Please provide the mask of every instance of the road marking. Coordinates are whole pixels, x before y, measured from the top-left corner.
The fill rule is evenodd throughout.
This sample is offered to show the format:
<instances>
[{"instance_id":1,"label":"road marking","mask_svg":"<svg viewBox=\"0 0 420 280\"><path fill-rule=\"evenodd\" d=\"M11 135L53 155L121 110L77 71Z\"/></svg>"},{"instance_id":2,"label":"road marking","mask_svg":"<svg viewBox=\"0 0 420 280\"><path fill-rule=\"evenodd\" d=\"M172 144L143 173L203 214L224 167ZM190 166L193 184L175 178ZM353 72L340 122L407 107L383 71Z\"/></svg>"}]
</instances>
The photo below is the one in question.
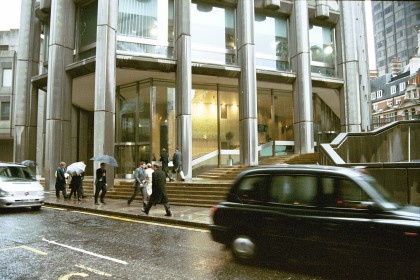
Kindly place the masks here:
<instances>
[{"instance_id":1,"label":"road marking","mask_svg":"<svg viewBox=\"0 0 420 280\"><path fill-rule=\"evenodd\" d=\"M13 247L2 249L0 251L4 251L14 249L24 249L40 255L47 255L47 253L41 251L25 245L23 245L19 246Z\"/></svg>"},{"instance_id":2,"label":"road marking","mask_svg":"<svg viewBox=\"0 0 420 280\"><path fill-rule=\"evenodd\" d=\"M75 272L77 273L70 273L59 277L58 280L67 280L74 276L78 276L83 277L85 278L89 276L88 274L84 273L79 273Z\"/></svg>"},{"instance_id":3,"label":"road marking","mask_svg":"<svg viewBox=\"0 0 420 280\"><path fill-rule=\"evenodd\" d=\"M88 271L94 273L98 275L109 277L112 277L112 275L105 272L103 272L93 268L87 267L83 265L74 265L77 267Z\"/></svg>"},{"instance_id":4,"label":"road marking","mask_svg":"<svg viewBox=\"0 0 420 280\"><path fill-rule=\"evenodd\" d=\"M103 217L123 221L137 223L152 225L160 226L164 227L180 229L192 231L202 232L205 233L209 233L209 231L210 230L187 227L175 225L165 224L153 222L141 221L133 219L116 216L100 214L88 212L78 211L73 211L71 212L95 216Z\"/></svg>"},{"instance_id":5,"label":"road marking","mask_svg":"<svg viewBox=\"0 0 420 280\"><path fill-rule=\"evenodd\" d=\"M118 263L126 265L128 264L127 262L114 258L98 254L91 252L78 248L63 244L53 241L48 240L44 238L42 240L51 244L56 245L70 249L76 251L90 255L112 261Z\"/></svg>"},{"instance_id":6,"label":"road marking","mask_svg":"<svg viewBox=\"0 0 420 280\"><path fill-rule=\"evenodd\" d=\"M58 210L62 211L66 211L68 209L62 208L60 208L48 206L42 206L45 208Z\"/></svg>"}]
</instances>

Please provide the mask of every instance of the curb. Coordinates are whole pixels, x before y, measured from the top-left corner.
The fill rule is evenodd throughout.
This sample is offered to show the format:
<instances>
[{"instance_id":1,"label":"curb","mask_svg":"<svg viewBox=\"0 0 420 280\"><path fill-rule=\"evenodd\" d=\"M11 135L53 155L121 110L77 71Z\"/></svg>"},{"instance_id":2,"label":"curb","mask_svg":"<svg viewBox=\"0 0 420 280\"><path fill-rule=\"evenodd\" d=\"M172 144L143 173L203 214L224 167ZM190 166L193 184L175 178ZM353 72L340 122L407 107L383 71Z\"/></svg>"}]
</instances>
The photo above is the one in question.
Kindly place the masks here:
<instances>
[{"instance_id":1,"label":"curb","mask_svg":"<svg viewBox=\"0 0 420 280\"><path fill-rule=\"evenodd\" d=\"M168 224L181 225L195 228L204 229L209 229L209 225L202 223L180 220L169 218L157 217L139 214L130 214L126 213L100 209L94 209L86 207L80 206L65 205L61 204L48 202L44 202L44 206L45 205L64 208L68 209L81 210L88 212L95 213L99 213L116 216L123 217L132 218L138 220L151 221L163 223Z\"/></svg>"}]
</instances>

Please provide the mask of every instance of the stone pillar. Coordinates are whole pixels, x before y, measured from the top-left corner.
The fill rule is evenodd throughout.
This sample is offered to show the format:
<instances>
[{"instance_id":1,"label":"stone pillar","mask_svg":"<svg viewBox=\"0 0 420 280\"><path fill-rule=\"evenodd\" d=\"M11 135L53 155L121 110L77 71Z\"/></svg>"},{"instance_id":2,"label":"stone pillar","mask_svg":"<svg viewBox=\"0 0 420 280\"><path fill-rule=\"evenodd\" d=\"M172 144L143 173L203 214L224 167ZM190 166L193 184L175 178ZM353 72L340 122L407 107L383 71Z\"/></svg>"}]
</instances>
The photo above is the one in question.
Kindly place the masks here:
<instances>
[{"instance_id":1,"label":"stone pillar","mask_svg":"<svg viewBox=\"0 0 420 280\"><path fill-rule=\"evenodd\" d=\"M176 26L176 57L177 61L176 78L176 123L177 129L176 144L182 153L182 166L186 179L192 179L192 110L191 106L192 94L191 90L192 84L191 55L191 43L190 16L191 2L188 0L175 0ZM169 153L172 154L173 150Z\"/></svg>"},{"instance_id":2,"label":"stone pillar","mask_svg":"<svg viewBox=\"0 0 420 280\"><path fill-rule=\"evenodd\" d=\"M360 81L359 86L360 90L361 124L361 130L366 131L370 130L371 122L371 115L370 90L370 83L369 76L370 78L369 64L368 49L366 23L365 10L365 6L364 1L354 1L353 5L355 5L356 24L357 36L357 50L358 50Z\"/></svg>"},{"instance_id":3,"label":"stone pillar","mask_svg":"<svg viewBox=\"0 0 420 280\"><path fill-rule=\"evenodd\" d=\"M295 153L314 153L314 147L313 114L312 89L310 60L309 37L309 31L308 8L306 1L295 1L291 17L291 30L295 31L291 38L292 48L291 62L292 68L297 76L293 84L294 108L294 120L293 129L294 135Z\"/></svg>"},{"instance_id":4,"label":"stone pillar","mask_svg":"<svg viewBox=\"0 0 420 280\"><path fill-rule=\"evenodd\" d=\"M38 101L37 90L31 86L31 78L38 74L40 42L40 35L41 25L35 14L35 1L31 0L22 0L21 7L21 12L19 36L19 44L17 54L16 77L15 97L13 101L14 107L14 162L20 162L27 159L32 160L36 160L36 145L37 111Z\"/></svg>"},{"instance_id":5,"label":"stone pillar","mask_svg":"<svg viewBox=\"0 0 420 280\"><path fill-rule=\"evenodd\" d=\"M238 1L237 12L238 40L238 56L239 64L241 68L241 72L239 80L239 105L240 139L240 165L251 166L258 165L258 149L257 114L257 101L256 78L255 53L254 36L254 1Z\"/></svg>"},{"instance_id":6,"label":"stone pillar","mask_svg":"<svg viewBox=\"0 0 420 280\"><path fill-rule=\"evenodd\" d=\"M71 130L72 94L72 78L65 71L65 67L73 61L75 18L75 6L72 0L52 0L51 6L50 27L49 55L46 111L45 168L45 188L53 191L55 183L54 171L62 160L70 164L71 154L70 142Z\"/></svg>"},{"instance_id":7,"label":"stone pillar","mask_svg":"<svg viewBox=\"0 0 420 280\"><path fill-rule=\"evenodd\" d=\"M341 120L342 132L361 132L361 99L359 61L358 52L358 34L360 30L356 28L356 6L354 1L339 1L341 14L340 21L343 44L343 61L339 66L345 69L343 73L344 85L340 90Z\"/></svg>"},{"instance_id":8,"label":"stone pillar","mask_svg":"<svg viewBox=\"0 0 420 280\"><path fill-rule=\"evenodd\" d=\"M118 1L100 0L98 2L97 30L96 49L95 95L94 114L94 156L106 154L114 156L115 132L115 106L116 84L116 33L118 10ZM112 166L107 166L107 182L110 187L113 187L114 169ZM95 170L99 168L100 162L95 161L93 169L95 175Z\"/></svg>"}]
</instances>

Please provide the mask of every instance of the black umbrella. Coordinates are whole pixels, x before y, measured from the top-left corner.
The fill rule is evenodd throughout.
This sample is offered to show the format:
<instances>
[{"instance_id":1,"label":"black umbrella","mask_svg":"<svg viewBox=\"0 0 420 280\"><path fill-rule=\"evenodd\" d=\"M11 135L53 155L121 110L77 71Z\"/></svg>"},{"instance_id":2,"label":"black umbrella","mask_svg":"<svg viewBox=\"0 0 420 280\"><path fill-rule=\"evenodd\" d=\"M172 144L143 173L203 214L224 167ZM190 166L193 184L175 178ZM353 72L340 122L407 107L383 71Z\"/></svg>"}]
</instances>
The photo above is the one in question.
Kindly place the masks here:
<instances>
[{"instance_id":1,"label":"black umbrella","mask_svg":"<svg viewBox=\"0 0 420 280\"><path fill-rule=\"evenodd\" d=\"M36 165L35 161L31 160L25 160L21 162L21 164L29 167L33 166L37 166Z\"/></svg>"}]
</instances>

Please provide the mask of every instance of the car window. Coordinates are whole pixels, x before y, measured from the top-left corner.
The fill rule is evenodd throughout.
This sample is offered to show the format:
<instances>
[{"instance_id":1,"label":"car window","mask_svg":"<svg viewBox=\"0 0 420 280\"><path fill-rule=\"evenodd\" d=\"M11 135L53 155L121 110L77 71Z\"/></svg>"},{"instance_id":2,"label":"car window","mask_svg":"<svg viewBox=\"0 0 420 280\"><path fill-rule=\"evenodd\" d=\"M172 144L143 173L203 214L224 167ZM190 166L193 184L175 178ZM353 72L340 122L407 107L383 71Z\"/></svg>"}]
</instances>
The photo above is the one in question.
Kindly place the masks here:
<instances>
[{"instance_id":1,"label":"car window","mask_svg":"<svg viewBox=\"0 0 420 280\"><path fill-rule=\"evenodd\" d=\"M347 179L339 178L321 178L323 194L321 200L324 206L361 209L367 208L372 200L360 186L353 181Z\"/></svg>"},{"instance_id":2,"label":"car window","mask_svg":"<svg viewBox=\"0 0 420 280\"><path fill-rule=\"evenodd\" d=\"M271 202L275 202L280 203L298 205L315 205L316 201L317 189L317 178L314 176L303 176L299 175L293 176L281 175L273 176L270 190L270 194L269 198Z\"/></svg>"},{"instance_id":3,"label":"car window","mask_svg":"<svg viewBox=\"0 0 420 280\"><path fill-rule=\"evenodd\" d=\"M259 175L257 176L245 177L240 183L238 189L238 197L245 200L264 201L265 199L265 188L267 177L268 176L263 175Z\"/></svg>"},{"instance_id":4,"label":"car window","mask_svg":"<svg viewBox=\"0 0 420 280\"><path fill-rule=\"evenodd\" d=\"M28 179L35 180L35 178L33 174L30 169L26 167L12 166L3 166L5 167L0 167L0 179L7 180L10 178Z\"/></svg>"}]
</instances>

